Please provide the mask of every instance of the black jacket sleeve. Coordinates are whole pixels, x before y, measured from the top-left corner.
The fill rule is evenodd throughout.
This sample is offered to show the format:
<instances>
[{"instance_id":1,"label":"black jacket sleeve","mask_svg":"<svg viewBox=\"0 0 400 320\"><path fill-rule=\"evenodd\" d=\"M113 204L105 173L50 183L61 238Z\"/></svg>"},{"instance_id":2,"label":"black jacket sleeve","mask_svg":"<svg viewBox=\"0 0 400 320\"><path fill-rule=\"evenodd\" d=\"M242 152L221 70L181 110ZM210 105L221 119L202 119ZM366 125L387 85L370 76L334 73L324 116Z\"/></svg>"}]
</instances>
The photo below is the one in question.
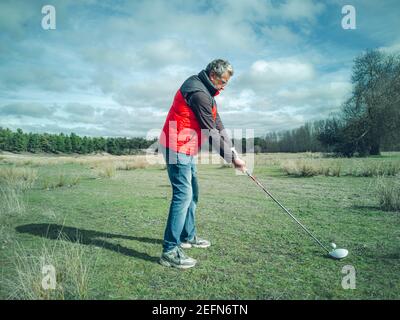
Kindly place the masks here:
<instances>
[{"instance_id":1,"label":"black jacket sleeve","mask_svg":"<svg viewBox=\"0 0 400 320\"><path fill-rule=\"evenodd\" d=\"M212 110L213 102L211 98L203 92L199 91L193 93L187 97L187 101L189 105L195 114L197 119L199 122L201 129L208 129L207 132L208 136L213 147L224 159L227 163L231 163L235 156L231 150L232 146L231 140L228 136L220 118L218 112L215 122L212 115Z\"/></svg>"},{"instance_id":2,"label":"black jacket sleeve","mask_svg":"<svg viewBox=\"0 0 400 320\"><path fill-rule=\"evenodd\" d=\"M229 148L231 151L232 145L231 140L228 135L223 124L219 114L217 111L216 122L216 128L219 132L222 139L228 143L230 147ZM233 155L235 155L234 153Z\"/></svg>"}]
</instances>

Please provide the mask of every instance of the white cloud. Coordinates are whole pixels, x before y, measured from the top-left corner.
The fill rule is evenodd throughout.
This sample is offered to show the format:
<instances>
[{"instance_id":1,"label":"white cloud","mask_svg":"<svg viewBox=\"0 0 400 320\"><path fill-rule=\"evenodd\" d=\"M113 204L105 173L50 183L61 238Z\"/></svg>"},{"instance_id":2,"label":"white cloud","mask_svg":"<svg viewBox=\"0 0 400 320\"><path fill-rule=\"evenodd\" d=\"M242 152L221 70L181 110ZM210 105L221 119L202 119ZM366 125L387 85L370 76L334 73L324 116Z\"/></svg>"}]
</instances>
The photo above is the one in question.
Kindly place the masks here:
<instances>
[{"instance_id":1,"label":"white cloud","mask_svg":"<svg viewBox=\"0 0 400 320\"><path fill-rule=\"evenodd\" d=\"M320 2L309 0L288 0L282 4L279 8L279 12L281 16L290 20L298 21L304 19L310 22L316 22L316 16L324 10L325 6Z\"/></svg>"},{"instance_id":2,"label":"white cloud","mask_svg":"<svg viewBox=\"0 0 400 320\"><path fill-rule=\"evenodd\" d=\"M313 85L315 86L300 87L291 90L287 89L283 89L277 92L277 97L283 98L287 101L292 103L294 102L298 104L305 103L311 105L317 103L321 103L326 102L332 105L337 105L341 103L343 99L351 90L352 85L348 82L329 82L327 83L321 83Z\"/></svg>"},{"instance_id":3,"label":"white cloud","mask_svg":"<svg viewBox=\"0 0 400 320\"><path fill-rule=\"evenodd\" d=\"M313 65L298 62L272 61L258 60L252 64L250 71L250 76L260 79L262 79L267 82L286 81L299 81L312 79L314 75Z\"/></svg>"},{"instance_id":4,"label":"white cloud","mask_svg":"<svg viewBox=\"0 0 400 320\"><path fill-rule=\"evenodd\" d=\"M258 94L282 85L294 84L313 79L315 75L314 67L310 64L292 60L272 60L268 61L264 60L258 60L251 64L249 69L240 74L235 84L235 88L246 88L255 90Z\"/></svg>"},{"instance_id":5,"label":"white cloud","mask_svg":"<svg viewBox=\"0 0 400 320\"><path fill-rule=\"evenodd\" d=\"M120 83L120 87L116 89L113 95L114 100L121 105L126 106L139 107L151 107L162 110L168 110L171 105L174 95L181 85L183 81L193 73L190 69L184 67L171 65L156 72L143 75L140 80L132 79L126 79L124 83Z\"/></svg>"},{"instance_id":6,"label":"white cloud","mask_svg":"<svg viewBox=\"0 0 400 320\"><path fill-rule=\"evenodd\" d=\"M9 116L13 116L19 118L25 117L40 118L44 118L50 116L55 112L54 108L50 108L50 107L35 103L13 103L0 106L0 114L2 117Z\"/></svg>"},{"instance_id":7,"label":"white cloud","mask_svg":"<svg viewBox=\"0 0 400 320\"><path fill-rule=\"evenodd\" d=\"M340 23L340 6L344 0L334 0L328 3L307 0L271 1L267 0L165 1L106 1L88 0L77 2L53 0L57 13L57 30L48 33L40 29L40 1L0 1L1 46L0 51L0 106L20 104L46 106L56 111L43 118L24 118L9 114L1 118L4 125L53 130L74 128L83 134L124 135L144 135L148 129L161 127L176 91L187 77L200 71L211 60L218 57L228 58L235 68L235 74L226 90L217 99L220 112L226 126L256 128L261 134L268 130L292 128L310 119L321 118L339 106L350 90L349 76L352 60L357 50L357 45L350 55L342 33L316 34L321 26L331 26ZM396 1L390 0L381 4L368 0L355 0L355 6L360 13L358 33L367 40L379 39L378 46L389 52L399 49L397 30ZM20 114L32 114L32 110L19 107L14 110ZM330 13L338 8L338 17ZM366 41L360 45L364 51Z\"/></svg>"},{"instance_id":8,"label":"white cloud","mask_svg":"<svg viewBox=\"0 0 400 320\"><path fill-rule=\"evenodd\" d=\"M255 129L256 134L261 135L267 131L290 129L297 127L308 121L312 121L326 118L333 112L338 110L350 93L351 89L349 70L345 69L329 73L320 74L312 64L295 63L296 59L289 59L290 63L283 63L279 61L258 61L252 64L250 68L242 73L233 88L227 88L222 97L217 97L222 118L227 128L250 128ZM249 77L252 73L259 73L265 77L258 75L257 83ZM268 69L268 76L265 75ZM271 74L274 81L270 78Z\"/></svg>"},{"instance_id":9,"label":"white cloud","mask_svg":"<svg viewBox=\"0 0 400 320\"><path fill-rule=\"evenodd\" d=\"M296 45L302 42L302 37L299 35L291 31L289 27L283 25L271 26L266 25L261 28L261 32L266 36L266 40L265 38L266 43L271 44L279 43L280 45L284 44L291 45L291 46Z\"/></svg>"},{"instance_id":10,"label":"white cloud","mask_svg":"<svg viewBox=\"0 0 400 320\"><path fill-rule=\"evenodd\" d=\"M142 59L143 63L146 67L152 67L159 68L160 66L164 66L174 64L187 64L190 60L192 56L191 49L187 46L183 40L176 39L170 38L164 38L158 41L153 41L146 44L143 49L139 50L139 55Z\"/></svg>"}]
</instances>

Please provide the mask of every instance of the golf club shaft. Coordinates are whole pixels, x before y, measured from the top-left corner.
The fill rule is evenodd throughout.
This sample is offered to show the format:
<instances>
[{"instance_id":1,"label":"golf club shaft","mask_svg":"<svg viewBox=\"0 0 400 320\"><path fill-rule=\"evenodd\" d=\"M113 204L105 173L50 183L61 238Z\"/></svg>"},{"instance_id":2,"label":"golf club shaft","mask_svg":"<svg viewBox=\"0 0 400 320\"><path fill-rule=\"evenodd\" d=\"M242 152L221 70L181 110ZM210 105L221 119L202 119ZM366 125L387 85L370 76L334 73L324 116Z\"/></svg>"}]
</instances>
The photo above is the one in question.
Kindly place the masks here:
<instances>
[{"instance_id":1,"label":"golf club shaft","mask_svg":"<svg viewBox=\"0 0 400 320\"><path fill-rule=\"evenodd\" d=\"M245 172L256 184L262 188L264 192L268 194L274 202L278 204L296 223L302 227L304 231L305 231L325 250L329 253L330 251L313 235L301 222L296 219L296 217L291 214L288 209L285 208L261 183L252 175L246 170Z\"/></svg>"}]
</instances>

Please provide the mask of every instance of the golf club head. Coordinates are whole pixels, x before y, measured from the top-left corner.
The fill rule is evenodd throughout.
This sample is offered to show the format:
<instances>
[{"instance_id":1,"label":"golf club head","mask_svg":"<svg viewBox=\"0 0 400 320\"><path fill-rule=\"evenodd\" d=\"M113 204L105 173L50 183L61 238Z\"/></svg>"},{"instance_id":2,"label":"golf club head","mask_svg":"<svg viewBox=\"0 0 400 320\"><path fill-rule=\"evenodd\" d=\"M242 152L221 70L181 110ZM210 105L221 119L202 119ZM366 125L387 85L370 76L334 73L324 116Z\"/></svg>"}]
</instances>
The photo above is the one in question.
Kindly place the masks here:
<instances>
[{"instance_id":1,"label":"golf club head","mask_svg":"<svg viewBox=\"0 0 400 320\"><path fill-rule=\"evenodd\" d=\"M348 250L339 248L337 249L335 249L329 252L330 257L334 258L335 259L341 259L345 258L348 254Z\"/></svg>"}]
</instances>

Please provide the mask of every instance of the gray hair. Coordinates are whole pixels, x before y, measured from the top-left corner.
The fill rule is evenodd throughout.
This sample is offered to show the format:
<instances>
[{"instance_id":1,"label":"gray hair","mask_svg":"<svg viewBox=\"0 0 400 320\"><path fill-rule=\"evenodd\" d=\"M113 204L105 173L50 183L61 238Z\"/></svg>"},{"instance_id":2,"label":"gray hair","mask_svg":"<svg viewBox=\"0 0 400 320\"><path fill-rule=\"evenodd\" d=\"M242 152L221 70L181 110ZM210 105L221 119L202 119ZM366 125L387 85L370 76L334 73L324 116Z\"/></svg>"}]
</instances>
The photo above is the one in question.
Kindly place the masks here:
<instances>
[{"instance_id":1,"label":"gray hair","mask_svg":"<svg viewBox=\"0 0 400 320\"><path fill-rule=\"evenodd\" d=\"M211 61L207 66L206 69L207 76L208 74L209 76L212 71L217 77L221 77L225 72L227 72L232 76L234 72L232 65L226 60L218 59Z\"/></svg>"}]
</instances>

